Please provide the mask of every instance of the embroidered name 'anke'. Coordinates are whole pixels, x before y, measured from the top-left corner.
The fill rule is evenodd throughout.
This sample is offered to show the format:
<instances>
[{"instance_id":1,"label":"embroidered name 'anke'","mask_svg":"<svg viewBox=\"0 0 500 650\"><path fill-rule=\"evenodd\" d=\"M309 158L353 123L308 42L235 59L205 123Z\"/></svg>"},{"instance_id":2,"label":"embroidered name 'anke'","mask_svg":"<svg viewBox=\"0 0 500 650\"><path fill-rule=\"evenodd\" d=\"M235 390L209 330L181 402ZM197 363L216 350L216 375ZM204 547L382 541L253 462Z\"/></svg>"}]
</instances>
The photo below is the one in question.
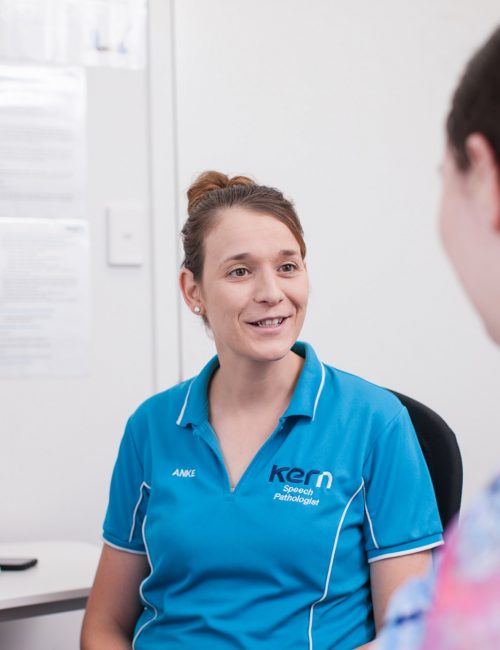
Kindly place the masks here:
<instances>
[{"instance_id":1,"label":"embroidered name 'anke'","mask_svg":"<svg viewBox=\"0 0 500 650\"><path fill-rule=\"evenodd\" d=\"M172 476L175 476L185 478L192 478L196 476L196 470L194 469L183 469L177 468L172 472Z\"/></svg>"}]
</instances>

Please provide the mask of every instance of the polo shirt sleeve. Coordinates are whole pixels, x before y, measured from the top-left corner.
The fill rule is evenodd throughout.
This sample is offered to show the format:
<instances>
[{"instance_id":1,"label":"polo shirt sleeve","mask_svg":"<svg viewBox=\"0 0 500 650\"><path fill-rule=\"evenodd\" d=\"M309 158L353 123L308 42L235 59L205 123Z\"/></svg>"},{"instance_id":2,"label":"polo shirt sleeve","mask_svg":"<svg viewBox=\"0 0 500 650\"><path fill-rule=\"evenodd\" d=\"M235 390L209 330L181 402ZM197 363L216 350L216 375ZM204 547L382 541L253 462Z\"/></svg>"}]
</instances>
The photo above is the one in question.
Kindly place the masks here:
<instances>
[{"instance_id":1,"label":"polo shirt sleeve","mask_svg":"<svg viewBox=\"0 0 500 650\"><path fill-rule=\"evenodd\" d=\"M442 528L431 478L413 426L406 408L402 407L399 413L379 434L365 462L363 471L365 503L365 517L364 521L366 548L369 562L422 551L442 544Z\"/></svg>"},{"instance_id":2,"label":"polo shirt sleeve","mask_svg":"<svg viewBox=\"0 0 500 650\"><path fill-rule=\"evenodd\" d=\"M147 509L150 487L144 479L144 464L134 438L132 419L129 419L120 446L111 481L108 506L103 527L103 539L109 545L122 550L142 554L146 553L142 532L142 528Z\"/></svg>"}]
</instances>

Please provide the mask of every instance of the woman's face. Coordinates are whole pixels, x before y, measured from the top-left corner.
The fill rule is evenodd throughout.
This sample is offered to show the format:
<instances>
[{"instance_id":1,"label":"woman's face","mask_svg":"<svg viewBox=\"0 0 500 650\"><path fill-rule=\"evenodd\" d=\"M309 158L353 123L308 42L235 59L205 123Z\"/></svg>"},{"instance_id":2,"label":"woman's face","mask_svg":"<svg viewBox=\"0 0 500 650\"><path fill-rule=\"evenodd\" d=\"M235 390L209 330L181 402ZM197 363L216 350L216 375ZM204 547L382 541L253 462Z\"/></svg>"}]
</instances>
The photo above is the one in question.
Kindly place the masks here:
<instances>
[{"instance_id":1,"label":"woman's face","mask_svg":"<svg viewBox=\"0 0 500 650\"><path fill-rule=\"evenodd\" d=\"M458 170L452 151L447 147L442 166L442 186L440 212L440 232L444 247L467 294L480 314L491 337L500 343L500 319L498 309L500 302L500 238L493 225L492 216L498 208L495 197L498 193L498 171L495 167L489 172L487 166L473 162L470 168L465 171ZM478 150L480 156L481 141Z\"/></svg>"},{"instance_id":2,"label":"woman's face","mask_svg":"<svg viewBox=\"0 0 500 650\"><path fill-rule=\"evenodd\" d=\"M221 358L230 356L256 361L267 361L278 360L285 356L297 339L305 318L309 289L307 270L300 254L299 244L288 227L274 217L237 207L220 210L217 223L207 236L204 243L204 265L202 278L199 288L202 307L212 330L218 353Z\"/></svg>"}]
</instances>

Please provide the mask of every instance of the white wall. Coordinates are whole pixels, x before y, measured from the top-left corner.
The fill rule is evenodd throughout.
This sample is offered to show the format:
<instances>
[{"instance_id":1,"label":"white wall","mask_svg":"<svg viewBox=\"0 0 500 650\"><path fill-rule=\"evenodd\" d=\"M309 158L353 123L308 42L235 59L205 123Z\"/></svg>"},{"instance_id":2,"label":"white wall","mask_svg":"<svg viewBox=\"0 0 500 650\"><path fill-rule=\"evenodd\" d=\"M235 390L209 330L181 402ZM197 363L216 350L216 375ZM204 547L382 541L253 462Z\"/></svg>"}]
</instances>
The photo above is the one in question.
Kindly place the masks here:
<instances>
[{"instance_id":1,"label":"white wall","mask_svg":"<svg viewBox=\"0 0 500 650\"><path fill-rule=\"evenodd\" d=\"M2 541L50 539L77 539L98 543L112 465L125 420L134 405L153 390L151 290L151 259L141 268L111 268L106 265L105 206L110 201L140 201L148 209L148 169L146 79L144 74L103 70L89 70L87 75L88 93L87 138L88 154L88 217L91 235L91 270L92 320L90 374L83 378L1 381L0 386L2 421L1 425L0 520ZM29 621L0 624L0 647L10 650L68 650L68 634L77 639L80 613ZM143 226L149 233L149 220Z\"/></svg>"},{"instance_id":2,"label":"white wall","mask_svg":"<svg viewBox=\"0 0 500 650\"><path fill-rule=\"evenodd\" d=\"M88 188L87 211L91 235L92 311L90 375L80 378L3 380L0 385L2 405L2 438L6 443L2 450L1 494L11 496L0 501L1 538L4 542L22 539L70 538L95 541L99 534L98 523L105 505L108 475L116 445L131 404L144 397L151 391L153 381L151 327L151 264L149 259L142 268L110 268L106 264L105 207L108 202L118 200L136 200L148 207L147 145L145 79L142 74L90 69L87 75L88 95Z\"/></svg>"},{"instance_id":3,"label":"white wall","mask_svg":"<svg viewBox=\"0 0 500 650\"><path fill-rule=\"evenodd\" d=\"M464 457L466 504L491 472L500 456L499 353L484 337L481 326L466 301L441 250L436 227L440 159L443 141L442 127L451 92L464 63L473 50L500 21L500 12L496 0L421 2L390 0L379 2L272 0L263 2L183 0L176 3L177 76L179 159L179 189L183 193L198 172L214 168L231 174L248 173L263 183L277 186L295 201L305 229L312 286L312 299L303 337L311 341L327 362L414 396L439 411L457 432ZM194 374L213 349L198 320L182 308L183 375Z\"/></svg>"}]
</instances>

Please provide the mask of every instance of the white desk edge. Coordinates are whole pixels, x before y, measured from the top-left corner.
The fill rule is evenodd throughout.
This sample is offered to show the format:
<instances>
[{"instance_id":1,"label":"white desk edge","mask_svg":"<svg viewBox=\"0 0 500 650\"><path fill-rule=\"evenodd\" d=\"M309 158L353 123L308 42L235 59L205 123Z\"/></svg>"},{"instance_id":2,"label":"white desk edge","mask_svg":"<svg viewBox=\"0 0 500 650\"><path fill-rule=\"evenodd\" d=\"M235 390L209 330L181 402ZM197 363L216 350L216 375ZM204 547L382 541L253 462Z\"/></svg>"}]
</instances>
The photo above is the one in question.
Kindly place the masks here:
<instances>
[{"instance_id":1,"label":"white desk edge","mask_svg":"<svg viewBox=\"0 0 500 650\"><path fill-rule=\"evenodd\" d=\"M84 607L93 581L101 549L99 546L81 542L68 541L31 542L0 544L0 557L36 557L38 561L37 565L23 571L0 571L0 621L11 620L24 617L72 610Z\"/></svg>"}]
</instances>

